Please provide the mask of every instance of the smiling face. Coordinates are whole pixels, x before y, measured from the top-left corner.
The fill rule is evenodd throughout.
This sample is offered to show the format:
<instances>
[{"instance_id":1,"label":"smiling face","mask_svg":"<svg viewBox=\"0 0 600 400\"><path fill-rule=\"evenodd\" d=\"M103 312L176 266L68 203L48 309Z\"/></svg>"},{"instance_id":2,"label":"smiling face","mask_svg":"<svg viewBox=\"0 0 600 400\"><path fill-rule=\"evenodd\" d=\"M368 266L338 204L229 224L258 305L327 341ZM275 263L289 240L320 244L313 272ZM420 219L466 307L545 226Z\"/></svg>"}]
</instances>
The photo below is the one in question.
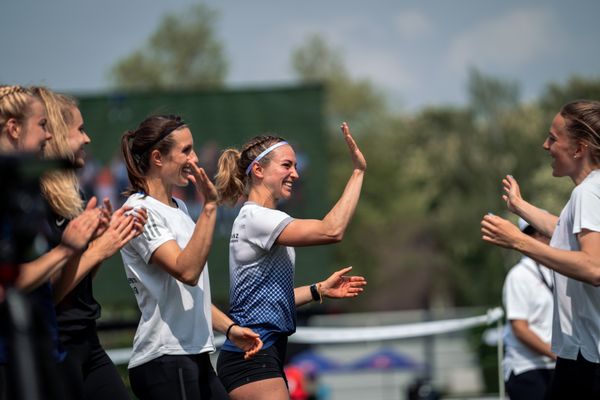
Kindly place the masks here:
<instances>
[{"instance_id":1,"label":"smiling face","mask_svg":"<svg viewBox=\"0 0 600 400\"><path fill-rule=\"evenodd\" d=\"M552 162L553 176L558 177L562 177L567 176L573 178L579 173L580 164L577 160L576 155L577 146L568 134L564 118L558 113L552 122L548 136L543 145L544 149L548 151L553 160Z\"/></svg>"},{"instance_id":2,"label":"smiling face","mask_svg":"<svg viewBox=\"0 0 600 400\"><path fill-rule=\"evenodd\" d=\"M163 157L163 162L161 175L164 182L168 184L183 187L188 185L191 173L190 164L199 162L193 147L193 138L190 129L186 127L182 127L169 134L170 138L173 142L173 144L167 155Z\"/></svg>"},{"instance_id":3,"label":"smiling face","mask_svg":"<svg viewBox=\"0 0 600 400\"><path fill-rule=\"evenodd\" d=\"M23 124L18 146L20 151L37 153L42 155L47 141L51 139L51 134L46 129L47 120L46 111L42 103L38 100L33 100L31 104L28 117L25 120Z\"/></svg>"},{"instance_id":4,"label":"smiling face","mask_svg":"<svg viewBox=\"0 0 600 400\"><path fill-rule=\"evenodd\" d=\"M263 181L263 185L267 187L271 193L272 197L275 201L283 199L287 200L292 196L293 182L299 178L295 153L290 145L284 145L272 151L269 162L262 168Z\"/></svg>"},{"instance_id":5,"label":"smiling face","mask_svg":"<svg viewBox=\"0 0 600 400\"><path fill-rule=\"evenodd\" d=\"M72 120L68 127L67 139L70 149L74 156L74 162L76 167L80 168L85 165L85 158L86 154L84 148L91 141L84 129L82 116L80 110L76 107L72 107L71 112L72 116Z\"/></svg>"}]
</instances>

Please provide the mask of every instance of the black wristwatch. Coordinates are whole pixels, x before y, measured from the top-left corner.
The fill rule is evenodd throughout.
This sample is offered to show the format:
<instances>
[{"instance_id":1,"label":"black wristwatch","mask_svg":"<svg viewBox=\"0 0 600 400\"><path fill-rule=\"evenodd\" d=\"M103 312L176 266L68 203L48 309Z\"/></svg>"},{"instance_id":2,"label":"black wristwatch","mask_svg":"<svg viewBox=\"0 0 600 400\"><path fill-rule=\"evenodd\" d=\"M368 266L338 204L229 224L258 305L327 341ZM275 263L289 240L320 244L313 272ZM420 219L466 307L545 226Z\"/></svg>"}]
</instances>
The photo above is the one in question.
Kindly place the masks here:
<instances>
[{"instance_id":1,"label":"black wristwatch","mask_svg":"<svg viewBox=\"0 0 600 400\"><path fill-rule=\"evenodd\" d=\"M314 284L310 285L310 290L312 298L315 301L321 301L321 296L318 290L317 285L318 284Z\"/></svg>"}]
</instances>

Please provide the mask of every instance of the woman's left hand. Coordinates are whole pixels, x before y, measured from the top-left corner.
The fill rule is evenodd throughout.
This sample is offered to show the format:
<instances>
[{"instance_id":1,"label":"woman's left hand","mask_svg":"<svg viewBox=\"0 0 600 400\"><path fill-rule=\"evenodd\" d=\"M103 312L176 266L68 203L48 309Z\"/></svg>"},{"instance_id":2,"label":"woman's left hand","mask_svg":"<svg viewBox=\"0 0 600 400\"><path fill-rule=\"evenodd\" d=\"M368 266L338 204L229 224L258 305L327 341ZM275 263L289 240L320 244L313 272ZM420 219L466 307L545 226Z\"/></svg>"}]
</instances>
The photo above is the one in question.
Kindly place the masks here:
<instances>
[{"instance_id":1,"label":"woman's left hand","mask_svg":"<svg viewBox=\"0 0 600 400\"><path fill-rule=\"evenodd\" d=\"M140 235L143 231L147 218L146 210L142 208L134 209L124 206L112 214L110 222L107 229L97 238L90 245L101 254L101 258L105 259L113 255L132 239Z\"/></svg>"},{"instance_id":2,"label":"woman's left hand","mask_svg":"<svg viewBox=\"0 0 600 400\"><path fill-rule=\"evenodd\" d=\"M344 298L357 297L364 289L362 288L368 284L363 276L345 276L345 274L351 271L352 267L346 267L334 273L324 281L320 283L320 289L321 295L330 298Z\"/></svg>"},{"instance_id":3,"label":"woman's left hand","mask_svg":"<svg viewBox=\"0 0 600 400\"><path fill-rule=\"evenodd\" d=\"M192 169L192 173L188 175L188 179L195 185L197 189L203 197L205 203L213 202L217 202L218 194L216 188L207 175L204 169L199 167L194 163L189 163L190 168Z\"/></svg>"},{"instance_id":4,"label":"woman's left hand","mask_svg":"<svg viewBox=\"0 0 600 400\"><path fill-rule=\"evenodd\" d=\"M515 249L519 241L526 235L521 232L518 227L513 224L509 221L500 217L489 214L482 219L481 224L482 239L495 245L510 249Z\"/></svg>"},{"instance_id":5,"label":"woman's left hand","mask_svg":"<svg viewBox=\"0 0 600 400\"><path fill-rule=\"evenodd\" d=\"M356 143L350 131L348 124L345 122L343 122L340 128L343 134L349 150L350 151L350 155L354 165L354 168L362 171L366 171L367 164L365 159L362 153Z\"/></svg>"},{"instance_id":6,"label":"woman's left hand","mask_svg":"<svg viewBox=\"0 0 600 400\"><path fill-rule=\"evenodd\" d=\"M234 325L229 332L229 339L232 343L245 352L244 359L249 359L253 357L262 347L263 343L260 338L261 337L249 328L243 327L238 325Z\"/></svg>"}]
</instances>

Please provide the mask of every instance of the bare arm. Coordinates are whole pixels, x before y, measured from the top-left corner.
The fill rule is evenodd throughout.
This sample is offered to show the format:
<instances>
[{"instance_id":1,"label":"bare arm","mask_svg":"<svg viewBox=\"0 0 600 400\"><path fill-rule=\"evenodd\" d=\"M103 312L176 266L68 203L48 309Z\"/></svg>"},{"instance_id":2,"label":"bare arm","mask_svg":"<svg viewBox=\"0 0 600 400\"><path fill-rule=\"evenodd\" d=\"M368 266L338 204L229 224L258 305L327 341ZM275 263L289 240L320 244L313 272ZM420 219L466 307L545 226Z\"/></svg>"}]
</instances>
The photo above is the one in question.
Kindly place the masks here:
<instances>
[{"instance_id":1,"label":"bare arm","mask_svg":"<svg viewBox=\"0 0 600 400\"><path fill-rule=\"evenodd\" d=\"M146 220L146 211L142 209L136 211L136 216L124 214L132 208L124 207L115 212L107 229L97 238L91 242L89 247L84 251L81 257L73 258L53 281L53 293L55 305L57 304L80 283L83 278L90 273L95 273L102 262L112 256L128 242L133 238L141 234Z\"/></svg>"},{"instance_id":2,"label":"bare arm","mask_svg":"<svg viewBox=\"0 0 600 400\"><path fill-rule=\"evenodd\" d=\"M15 284L16 287L25 291L30 291L35 289L50 278L55 272L65 266L69 258L73 256L76 252L72 249L62 244L60 244L35 260L28 263L23 264L19 266L19 275Z\"/></svg>"},{"instance_id":3,"label":"bare arm","mask_svg":"<svg viewBox=\"0 0 600 400\"><path fill-rule=\"evenodd\" d=\"M94 208L96 204L95 198L92 198L83 213L68 224L62 236L61 243L47 253L32 262L21 264L20 271L15 286L25 291L29 291L34 289L49 279L59 270L65 266L69 258L82 251L87 245L92 236L98 227L105 222L101 218L101 214L100 210Z\"/></svg>"},{"instance_id":4,"label":"bare arm","mask_svg":"<svg viewBox=\"0 0 600 400\"><path fill-rule=\"evenodd\" d=\"M245 352L244 358L248 359L252 357L261 349L263 344L258 334L257 334L248 328L242 327L236 324L225 314L216 307L217 306L212 305L212 313L213 329L226 335L229 328L228 339L238 347Z\"/></svg>"},{"instance_id":5,"label":"bare arm","mask_svg":"<svg viewBox=\"0 0 600 400\"><path fill-rule=\"evenodd\" d=\"M503 180L504 192L503 199L506 203L509 210L522 218L534 227L537 231L550 238L554 232L558 219L558 217L538 208L524 200L521 195L518 183L514 177L507 175Z\"/></svg>"},{"instance_id":6,"label":"bare arm","mask_svg":"<svg viewBox=\"0 0 600 400\"><path fill-rule=\"evenodd\" d=\"M321 297L334 298L352 298L357 296L365 289L363 288L367 283L364 277L360 276L346 276L347 273L351 271L352 267L347 267L335 272L325 280L316 284L319 293ZM310 286L302 286L294 289L296 308L313 301L312 294L310 290Z\"/></svg>"},{"instance_id":7,"label":"bare arm","mask_svg":"<svg viewBox=\"0 0 600 400\"><path fill-rule=\"evenodd\" d=\"M217 212L217 193L214 186L207 176L203 169L199 168L194 164L190 164L194 170L194 182L205 198L205 204L196 224L193 234L185 248L181 249L174 240L168 241L157 249L151 257L150 261L161 266L170 274L178 280L189 285L196 285L207 261L212 241Z\"/></svg>"},{"instance_id":8,"label":"bare arm","mask_svg":"<svg viewBox=\"0 0 600 400\"><path fill-rule=\"evenodd\" d=\"M277 239L278 244L289 246L305 246L332 243L341 241L348 225L355 211L359 199L366 167L366 161L351 135L348 125L344 123L341 128L348 147L354 165L354 169L346 186L340 198L327 215L321 220L312 219L308 220L296 219L286 226Z\"/></svg>"},{"instance_id":9,"label":"bare arm","mask_svg":"<svg viewBox=\"0 0 600 400\"><path fill-rule=\"evenodd\" d=\"M486 215L482 222L482 228L483 240L499 246L519 251L543 265L548 267L565 276L600 287L600 232L591 231L584 229L578 236L580 251L572 251L557 249L538 241L522 232L510 222L498 216Z\"/></svg>"},{"instance_id":10,"label":"bare arm","mask_svg":"<svg viewBox=\"0 0 600 400\"><path fill-rule=\"evenodd\" d=\"M552 353L550 344L543 341L530 329L527 320L520 320L516 319L510 321L513 332L518 339L533 351L542 355L549 357L554 360L556 360L556 355Z\"/></svg>"}]
</instances>

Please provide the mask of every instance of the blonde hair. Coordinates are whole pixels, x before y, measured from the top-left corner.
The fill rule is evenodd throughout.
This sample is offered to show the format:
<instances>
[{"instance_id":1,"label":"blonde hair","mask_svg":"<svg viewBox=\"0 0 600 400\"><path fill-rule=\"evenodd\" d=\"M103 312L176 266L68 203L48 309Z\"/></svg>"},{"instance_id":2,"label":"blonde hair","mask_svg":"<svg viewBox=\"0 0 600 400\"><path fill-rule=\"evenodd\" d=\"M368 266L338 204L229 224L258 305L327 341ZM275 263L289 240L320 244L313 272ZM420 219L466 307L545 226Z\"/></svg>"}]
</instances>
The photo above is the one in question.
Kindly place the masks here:
<instances>
[{"instance_id":1,"label":"blonde hair","mask_svg":"<svg viewBox=\"0 0 600 400\"><path fill-rule=\"evenodd\" d=\"M29 115L31 108L31 104L34 100L34 96L28 89L18 85L4 85L0 87L0 132L4 132L5 127L9 119L13 118L17 120L19 124L23 124Z\"/></svg>"},{"instance_id":2,"label":"blonde hair","mask_svg":"<svg viewBox=\"0 0 600 400\"><path fill-rule=\"evenodd\" d=\"M41 100L46 109L47 115L47 130L52 133L52 138L45 147L44 154L45 158L62 158L74 161L74 155L69 145L68 138L69 126L74 122L73 110L77 108L77 103L75 99L66 95L55 93L45 87L32 87L31 92ZM71 170L60 170L45 173L41 180L42 193L55 213L67 219L73 219L83 211L83 201L80 195L79 184L75 171Z\"/></svg>"},{"instance_id":3,"label":"blonde hair","mask_svg":"<svg viewBox=\"0 0 600 400\"><path fill-rule=\"evenodd\" d=\"M243 146L240 150L233 148L224 150L218 161L217 173L215 177L215 186L219 195L219 203L233 205L244 195L248 194L251 182L250 175L246 175L246 170L258 155L272 145L286 140L280 137L269 135L255 136ZM262 165L267 165L270 161L271 155L267 154L258 162Z\"/></svg>"}]
</instances>

